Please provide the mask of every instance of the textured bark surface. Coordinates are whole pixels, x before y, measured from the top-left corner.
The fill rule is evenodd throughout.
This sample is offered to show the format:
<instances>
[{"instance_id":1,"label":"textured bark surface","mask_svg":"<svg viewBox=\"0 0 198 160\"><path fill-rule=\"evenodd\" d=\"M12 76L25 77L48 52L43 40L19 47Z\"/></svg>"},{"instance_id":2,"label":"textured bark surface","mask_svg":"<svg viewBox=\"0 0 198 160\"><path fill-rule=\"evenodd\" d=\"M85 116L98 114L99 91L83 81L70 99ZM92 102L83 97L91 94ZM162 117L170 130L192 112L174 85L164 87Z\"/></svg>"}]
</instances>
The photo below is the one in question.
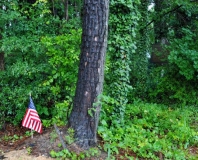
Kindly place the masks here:
<instances>
[{"instance_id":1,"label":"textured bark surface","mask_svg":"<svg viewBox=\"0 0 198 160\"><path fill-rule=\"evenodd\" d=\"M98 96L102 93L104 74L104 65L106 49L107 41L108 14L108 7L109 3L108 0L84 0L83 11L83 25L82 44L79 70L78 77L77 87L75 96L74 100L74 104L69 120L69 124L75 131L75 135L76 141L79 146L84 148L88 148L96 144L97 142L96 134L99 116L100 108L100 104L92 105L98 101ZM87 112L92 111L93 117Z\"/></svg>"}]
</instances>

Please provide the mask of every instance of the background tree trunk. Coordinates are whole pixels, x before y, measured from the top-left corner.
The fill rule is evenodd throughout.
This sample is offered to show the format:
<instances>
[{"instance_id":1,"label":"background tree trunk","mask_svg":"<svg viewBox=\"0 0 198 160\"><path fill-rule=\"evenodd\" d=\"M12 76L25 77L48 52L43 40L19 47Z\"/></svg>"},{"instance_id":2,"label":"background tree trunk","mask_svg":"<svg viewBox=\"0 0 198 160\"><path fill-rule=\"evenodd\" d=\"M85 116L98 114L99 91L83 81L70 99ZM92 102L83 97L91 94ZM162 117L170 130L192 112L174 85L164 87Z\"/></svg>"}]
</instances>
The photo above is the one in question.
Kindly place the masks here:
<instances>
[{"instance_id":1,"label":"background tree trunk","mask_svg":"<svg viewBox=\"0 0 198 160\"><path fill-rule=\"evenodd\" d=\"M79 70L78 77L77 87L75 96L74 101L74 105L69 120L69 126L75 130L75 137L79 146L84 148L88 148L96 144L97 140L96 135L99 117L100 107L102 107L98 103L98 96L102 93L104 74L104 65L107 42L108 15L109 0L84 0L83 9L83 25L82 44ZM92 112L92 116L88 114ZM96 105L92 104L96 103Z\"/></svg>"},{"instance_id":2,"label":"background tree trunk","mask_svg":"<svg viewBox=\"0 0 198 160\"><path fill-rule=\"evenodd\" d=\"M68 18L68 0L65 0L63 1L64 5L64 17L67 22Z\"/></svg>"}]
</instances>

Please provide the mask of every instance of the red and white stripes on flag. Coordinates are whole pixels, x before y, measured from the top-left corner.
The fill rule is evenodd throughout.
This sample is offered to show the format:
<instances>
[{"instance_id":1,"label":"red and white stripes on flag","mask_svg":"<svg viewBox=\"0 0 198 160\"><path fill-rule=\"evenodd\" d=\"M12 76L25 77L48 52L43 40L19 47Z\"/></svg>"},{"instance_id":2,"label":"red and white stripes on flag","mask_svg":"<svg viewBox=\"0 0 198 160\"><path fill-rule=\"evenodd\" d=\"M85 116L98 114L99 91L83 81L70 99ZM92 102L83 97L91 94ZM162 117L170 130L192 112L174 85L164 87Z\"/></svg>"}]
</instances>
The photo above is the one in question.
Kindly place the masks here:
<instances>
[{"instance_id":1,"label":"red and white stripes on flag","mask_svg":"<svg viewBox=\"0 0 198 160\"><path fill-rule=\"evenodd\" d=\"M42 124L38 114L36 110L33 102L30 96L30 102L27 110L26 111L26 112L22 121L22 126L23 126L30 129L37 131L38 133L42 133Z\"/></svg>"}]
</instances>

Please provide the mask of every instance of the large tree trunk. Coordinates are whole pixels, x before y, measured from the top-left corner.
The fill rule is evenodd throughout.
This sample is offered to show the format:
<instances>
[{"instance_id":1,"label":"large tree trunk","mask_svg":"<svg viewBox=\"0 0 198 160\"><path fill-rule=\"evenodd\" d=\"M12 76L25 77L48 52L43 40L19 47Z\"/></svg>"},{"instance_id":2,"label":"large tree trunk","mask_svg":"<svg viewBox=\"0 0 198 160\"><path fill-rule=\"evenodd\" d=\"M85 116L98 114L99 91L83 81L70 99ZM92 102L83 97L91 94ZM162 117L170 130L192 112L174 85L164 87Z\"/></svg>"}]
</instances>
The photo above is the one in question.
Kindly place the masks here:
<instances>
[{"instance_id":1,"label":"large tree trunk","mask_svg":"<svg viewBox=\"0 0 198 160\"><path fill-rule=\"evenodd\" d=\"M69 120L69 126L75 130L75 136L77 144L81 147L85 148L89 148L97 143L97 129L99 117L100 107L102 107L98 103L98 96L102 93L104 74L104 65L107 42L108 13L109 0L84 0L83 11L83 25L82 44L79 70L78 77L77 87L75 96L74 100L74 104ZM91 112L94 115L90 115ZM96 103L96 105L92 104Z\"/></svg>"}]
</instances>

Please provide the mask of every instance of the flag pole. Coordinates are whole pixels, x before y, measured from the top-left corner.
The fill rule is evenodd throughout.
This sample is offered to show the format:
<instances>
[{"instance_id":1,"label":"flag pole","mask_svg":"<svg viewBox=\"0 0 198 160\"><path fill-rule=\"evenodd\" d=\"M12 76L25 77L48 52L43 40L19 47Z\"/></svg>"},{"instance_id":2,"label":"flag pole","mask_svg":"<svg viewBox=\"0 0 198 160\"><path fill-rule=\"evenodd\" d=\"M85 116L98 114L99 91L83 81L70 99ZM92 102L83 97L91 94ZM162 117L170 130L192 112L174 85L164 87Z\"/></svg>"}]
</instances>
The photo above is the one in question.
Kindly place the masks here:
<instances>
[{"instance_id":1,"label":"flag pole","mask_svg":"<svg viewBox=\"0 0 198 160\"><path fill-rule=\"evenodd\" d=\"M31 137L33 140L33 130L32 123L32 119L31 121Z\"/></svg>"},{"instance_id":2,"label":"flag pole","mask_svg":"<svg viewBox=\"0 0 198 160\"><path fill-rule=\"evenodd\" d=\"M32 121L31 122L31 137L33 140L33 132ZM29 94L29 95L31 99L31 90Z\"/></svg>"},{"instance_id":3,"label":"flag pole","mask_svg":"<svg viewBox=\"0 0 198 160\"><path fill-rule=\"evenodd\" d=\"M31 137L33 140L33 131L31 127Z\"/></svg>"}]
</instances>

